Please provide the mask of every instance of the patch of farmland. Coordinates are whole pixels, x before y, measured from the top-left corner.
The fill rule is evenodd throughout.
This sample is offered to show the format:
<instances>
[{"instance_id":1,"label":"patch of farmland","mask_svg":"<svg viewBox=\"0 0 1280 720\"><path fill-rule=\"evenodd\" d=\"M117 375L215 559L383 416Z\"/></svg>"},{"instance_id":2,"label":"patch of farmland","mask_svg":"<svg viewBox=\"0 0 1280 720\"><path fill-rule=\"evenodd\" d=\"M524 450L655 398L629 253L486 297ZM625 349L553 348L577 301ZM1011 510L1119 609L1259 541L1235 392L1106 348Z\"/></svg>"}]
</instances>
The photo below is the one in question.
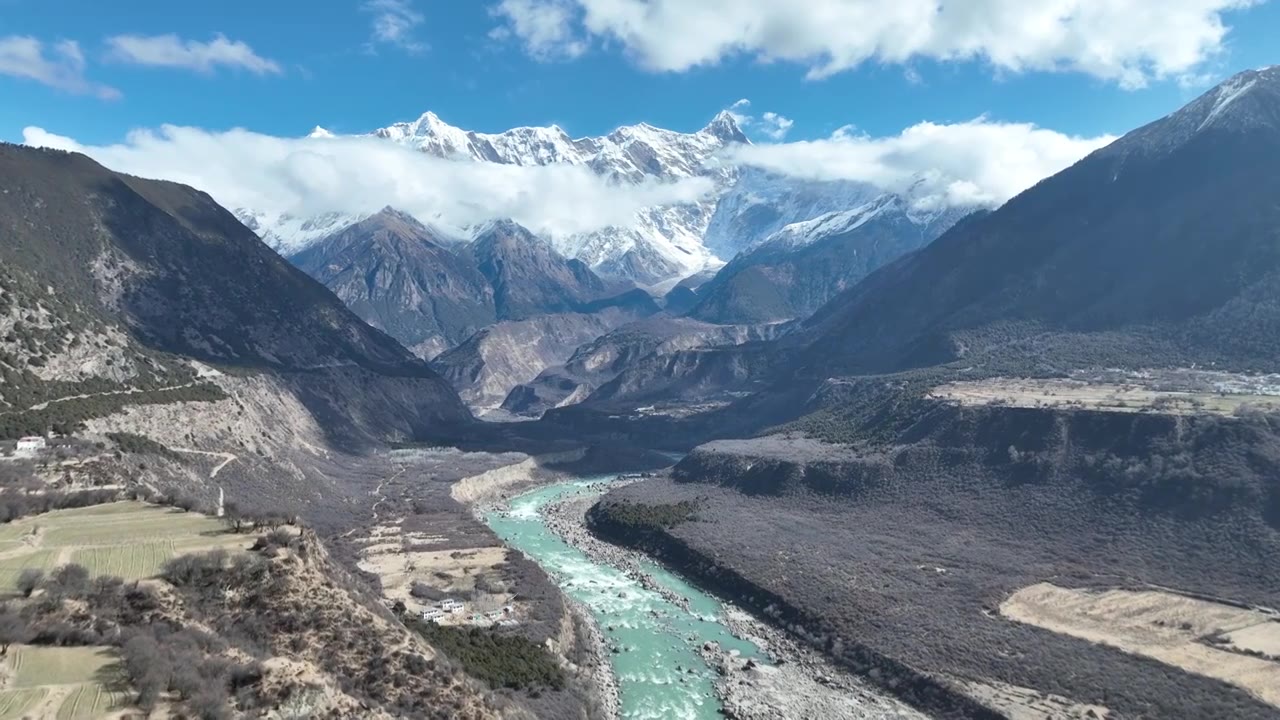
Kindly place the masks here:
<instances>
[{"instance_id":1,"label":"patch of farmland","mask_svg":"<svg viewBox=\"0 0 1280 720\"><path fill-rule=\"evenodd\" d=\"M0 720L16 720L20 718L29 717L28 712L43 700L49 692L43 688L24 688L0 691Z\"/></svg>"},{"instance_id":2,"label":"patch of farmland","mask_svg":"<svg viewBox=\"0 0 1280 720\"><path fill-rule=\"evenodd\" d=\"M115 654L109 647L55 647L16 645L11 647L4 661L7 666L10 689L0 692L0 719L28 717L55 717L59 719L102 718L124 709L128 705L130 696L124 684L123 671Z\"/></svg>"},{"instance_id":3,"label":"patch of farmland","mask_svg":"<svg viewBox=\"0 0 1280 720\"><path fill-rule=\"evenodd\" d=\"M928 397L961 405L990 405L1027 408L1076 408L1114 412L1151 412L1176 415L1191 415L1205 413L1230 416L1240 410L1253 409L1271 412L1280 409L1280 397L1242 393L1167 390L1148 387L1135 382L1128 384L1084 381L1072 379L1039 379L994 378L976 381L962 381L943 384L930 391Z\"/></svg>"},{"instance_id":4,"label":"patch of farmland","mask_svg":"<svg viewBox=\"0 0 1280 720\"><path fill-rule=\"evenodd\" d=\"M94 576L113 575L128 579L141 579L156 576L168 560L179 555L220 548L232 551L246 549L253 540L253 535L232 533L217 518L139 502L126 501L82 508L60 510L20 519L0 527L0 591L15 592L17 577L27 568L37 568L47 572L67 563L83 564Z\"/></svg>"},{"instance_id":5,"label":"patch of farmland","mask_svg":"<svg viewBox=\"0 0 1280 720\"><path fill-rule=\"evenodd\" d=\"M85 684L72 689L62 701L58 708L56 716L57 720L86 720L103 717L112 712L124 709L130 703L129 694L118 690L113 691L103 684Z\"/></svg>"},{"instance_id":6,"label":"patch of farmland","mask_svg":"<svg viewBox=\"0 0 1280 720\"><path fill-rule=\"evenodd\" d=\"M1224 639L1236 650L1255 653L1274 658L1280 658L1280 621L1272 620L1236 630L1225 635Z\"/></svg>"},{"instance_id":7,"label":"patch of farmland","mask_svg":"<svg viewBox=\"0 0 1280 720\"><path fill-rule=\"evenodd\" d=\"M0 559L0 590L12 592L16 587L18 577L24 570L33 568L47 572L55 567L60 553L59 549L32 549L28 552L14 555Z\"/></svg>"},{"instance_id":8,"label":"patch of farmland","mask_svg":"<svg viewBox=\"0 0 1280 720\"><path fill-rule=\"evenodd\" d=\"M44 522L48 529L44 543L59 546L82 545L107 545L141 541L226 535L226 527L216 519L199 514L139 503L114 503L132 505L134 511L90 518L79 514L79 509L57 511L28 519Z\"/></svg>"},{"instance_id":9,"label":"patch of farmland","mask_svg":"<svg viewBox=\"0 0 1280 720\"><path fill-rule=\"evenodd\" d=\"M177 555L173 541L152 541L128 545L121 545L105 547L92 547L74 551L71 557L71 562L85 567L93 576L106 575L117 576L127 580L144 579L158 575L167 561Z\"/></svg>"},{"instance_id":10,"label":"patch of farmland","mask_svg":"<svg viewBox=\"0 0 1280 720\"><path fill-rule=\"evenodd\" d=\"M72 684L95 683L112 673L118 659L110 648L100 647L65 647L13 645L5 658L12 673L11 686L17 688Z\"/></svg>"}]
</instances>

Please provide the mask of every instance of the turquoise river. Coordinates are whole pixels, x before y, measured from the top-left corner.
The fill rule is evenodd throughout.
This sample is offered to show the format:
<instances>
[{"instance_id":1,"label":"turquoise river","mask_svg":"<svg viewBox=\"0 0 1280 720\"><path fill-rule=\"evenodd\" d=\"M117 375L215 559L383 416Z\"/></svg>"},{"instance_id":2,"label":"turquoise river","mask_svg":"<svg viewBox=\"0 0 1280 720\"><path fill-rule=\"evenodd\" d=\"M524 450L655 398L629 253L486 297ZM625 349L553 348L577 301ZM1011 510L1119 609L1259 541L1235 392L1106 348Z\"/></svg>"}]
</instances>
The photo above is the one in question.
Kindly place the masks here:
<instances>
[{"instance_id":1,"label":"turquoise river","mask_svg":"<svg viewBox=\"0 0 1280 720\"><path fill-rule=\"evenodd\" d=\"M542 511L551 503L571 495L600 492L591 487L610 477L595 477L557 484L527 493L511 501L507 511L489 513L486 519L491 528L512 548L517 548L539 563L566 593L590 609L608 640L620 651L609 656L619 682L622 717L631 719L698 720L722 717L712 686L716 676L697 652L706 641L715 641L728 650L738 650L745 656L758 658L759 650L749 642L735 638L719 620L724 610L720 603L654 563L645 569L657 583L689 600L688 610L674 604L612 566L597 563L546 528Z\"/></svg>"}]
</instances>

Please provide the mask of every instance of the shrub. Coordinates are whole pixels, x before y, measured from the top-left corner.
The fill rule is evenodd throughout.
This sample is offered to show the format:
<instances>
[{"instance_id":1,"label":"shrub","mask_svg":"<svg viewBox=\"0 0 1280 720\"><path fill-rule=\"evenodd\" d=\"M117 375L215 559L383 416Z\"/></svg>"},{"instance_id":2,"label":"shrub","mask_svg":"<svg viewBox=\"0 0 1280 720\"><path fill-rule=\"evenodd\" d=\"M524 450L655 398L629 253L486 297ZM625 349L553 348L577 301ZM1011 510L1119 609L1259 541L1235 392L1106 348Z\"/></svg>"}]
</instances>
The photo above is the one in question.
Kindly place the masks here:
<instances>
[{"instance_id":1,"label":"shrub","mask_svg":"<svg viewBox=\"0 0 1280 720\"><path fill-rule=\"evenodd\" d=\"M16 586L18 590L23 597L30 597L36 588L37 589L44 580L44 571L37 568L26 568L19 574L16 582Z\"/></svg>"}]
</instances>

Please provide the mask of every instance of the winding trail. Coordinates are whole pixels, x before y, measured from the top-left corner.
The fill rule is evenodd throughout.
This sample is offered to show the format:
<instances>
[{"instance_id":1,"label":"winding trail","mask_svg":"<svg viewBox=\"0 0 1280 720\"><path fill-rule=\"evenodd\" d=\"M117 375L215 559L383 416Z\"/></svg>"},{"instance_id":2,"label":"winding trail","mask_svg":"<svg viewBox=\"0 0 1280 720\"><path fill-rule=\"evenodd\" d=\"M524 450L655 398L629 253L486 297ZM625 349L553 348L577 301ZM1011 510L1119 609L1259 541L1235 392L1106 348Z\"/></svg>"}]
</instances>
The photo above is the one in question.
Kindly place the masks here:
<instances>
[{"instance_id":1,"label":"winding trail","mask_svg":"<svg viewBox=\"0 0 1280 720\"><path fill-rule=\"evenodd\" d=\"M378 498L370 508L375 522L379 519L378 511L378 507L388 499L383 493L382 490L385 484L395 479L406 472L406 468L402 468L391 475L382 479L374 490L370 492L370 496L375 496Z\"/></svg>"},{"instance_id":2,"label":"winding trail","mask_svg":"<svg viewBox=\"0 0 1280 720\"><path fill-rule=\"evenodd\" d=\"M210 472L209 479L215 479L220 471L232 462L240 458L236 454L222 452L204 451L195 449L175 447L169 447L172 451L223 458L223 461L220 463Z\"/></svg>"}]
</instances>

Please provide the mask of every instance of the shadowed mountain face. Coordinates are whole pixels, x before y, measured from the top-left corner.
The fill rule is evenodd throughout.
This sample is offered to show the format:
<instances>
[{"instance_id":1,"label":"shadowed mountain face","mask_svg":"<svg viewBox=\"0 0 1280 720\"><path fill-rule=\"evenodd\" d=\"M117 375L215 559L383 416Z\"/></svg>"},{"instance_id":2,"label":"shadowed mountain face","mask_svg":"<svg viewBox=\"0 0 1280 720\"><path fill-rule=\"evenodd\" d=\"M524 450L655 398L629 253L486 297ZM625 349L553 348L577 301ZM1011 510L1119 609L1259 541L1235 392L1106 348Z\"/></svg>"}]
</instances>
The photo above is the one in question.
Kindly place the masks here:
<instances>
[{"instance_id":1,"label":"shadowed mountain face","mask_svg":"<svg viewBox=\"0 0 1280 720\"><path fill-rule=\"evenodd\" d=\"M94 391L172 384L190 376L185 359L262 371L305 374L345 368L375 383L383 377L416 386L414 397L405 400L405 416L460 421L469 417L456 395L442 379L390 337L366 325L325 288L283 260L206 194L174 183L145 180L112 172L81 155L4 145L0 147L0 232L6 240L0 246L0 323L8 332L0 358L8 389L58 386L68 396L92 383Z\"/></svg>"},{"instance_id":2,"label":"shadowed mountain face","mask_svg":"<svg viewBox=\"0 0 1280 720\"><path fill-rule=\"evenodd\" d=\"M1241 73L1172 115L1137 130L1021 194L992 214L961 223L923 250L891 264L831 302L808 322L816 341L806 363L816 374L922 366L980 354L1039 335L1048 352L1101 362L1126 363L1160 347L1170 361L1219 361L1243 368L1276 368L1280 321L1280 173L1280 67Z\"/></svg>"},{"instance_id":3,"label":"shadowed mountain face","mask_svg":"<svg viewBox=\"0 0 1280 720\"><path fill-rule=\"evenodd\" d=\"M430 230L409 216L388 208L308 247L289 259L297 266L335 292L350 309L372 325L394 336L421 357L432 357L497 320L493 289L469 258L444 245Z\"/></svg>"},{"instance_id":4,"label":"shadowed mountain face","mask_svg":"<svg viewBox=\"0 0 1280 720\"><path fill-rule=\"evenodd\" d=\"M479 271L491 283L497 315L505 320L520 320L547 313L578 311L588 304L622 288L605 282L581 261L564 257L526 229L512 222L495 222L479 233L466 249Z\"/></svg>"},{"instance_id":5,"label":"shadowed mountain face","mask_svg":"<svg viewBox=\"0 0 1280 720\"><path fill-rule=\"evenodd\" d=\"M642 315L658 311L655 302L641 291L625 292L628 286L602 280L581 261L567 259L523 227L509 222L491 224L466 245L445 240L407 214L388 208L314 243L289 259L296 265L331 289L361 318L404 343L420 357L433 358L496 322L525 320L553 314L594 312L607 307L623 307Z\"/></svg>"}]
</instances>

